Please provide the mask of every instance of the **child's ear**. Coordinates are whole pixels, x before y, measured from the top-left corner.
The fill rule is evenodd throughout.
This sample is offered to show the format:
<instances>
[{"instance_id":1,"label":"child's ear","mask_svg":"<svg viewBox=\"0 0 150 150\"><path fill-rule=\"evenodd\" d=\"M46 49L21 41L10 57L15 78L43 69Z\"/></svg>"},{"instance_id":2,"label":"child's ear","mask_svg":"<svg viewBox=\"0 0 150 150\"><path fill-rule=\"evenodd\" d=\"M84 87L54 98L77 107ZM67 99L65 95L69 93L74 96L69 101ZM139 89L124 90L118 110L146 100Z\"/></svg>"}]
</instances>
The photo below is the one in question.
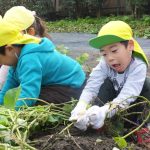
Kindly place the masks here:
<instances>
[{"instance_id":1,"label":"child's ear","mask_svg":"<svg viewBox=\"0 0 150 150\"><path fill-rule=\"evenodd\" d=\"M29 29L28 27L28 34L34 36L35 36L36 32L34 27L30 27Z\"/></svg>"},{"instance_id":2,"label":"child's ear","mask_svg":"<svg viewBox=\"0 0 150 150\"><path fill-rule=\"evenodd\" d=\"M12 45L6 45L5 48L5 54L9 56L10 55L14 54L15 47Z\"/></svg>"},{"instance_id":3,"label":"child's ear","mask_svg":"<svg viewBox=\"0 0 150 150\"><path fill-rule=\"evenodd\" d=\"M129 40L128 45L128 49L131 51L135 50L134 49L134 41L133 40Z\"/></svg>"},{"instance_id":4,"label":"child's ear","mask_svg":"<svg viewBox=\"0 0 150 150\"><path fill-rule=\"evenodd\" d=\"M5 48L5 52L7 53L11 53L13 51L14 47L11 45L6 45Z\"/></svg>"}]
</instances>

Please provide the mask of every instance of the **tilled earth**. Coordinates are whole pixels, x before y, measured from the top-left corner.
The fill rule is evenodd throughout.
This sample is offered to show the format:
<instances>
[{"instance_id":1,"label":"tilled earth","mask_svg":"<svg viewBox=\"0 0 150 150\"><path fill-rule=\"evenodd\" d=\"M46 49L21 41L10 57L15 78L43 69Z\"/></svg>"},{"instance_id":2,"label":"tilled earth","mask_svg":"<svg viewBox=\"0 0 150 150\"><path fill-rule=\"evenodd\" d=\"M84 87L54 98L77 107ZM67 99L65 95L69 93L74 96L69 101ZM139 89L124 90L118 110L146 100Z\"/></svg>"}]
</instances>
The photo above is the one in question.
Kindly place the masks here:
<instances>
[{"instance_id":1,"label":"tilled earth","mask_svg":"<svg viewBox=\"0 0 150 150\"><path fill-rule=\"evenodd\" d=\"M58 128L48 133L49 132L39 132L33 135L32 135L31 139L36 141L35 145L33 146L39 150L113 150L114 147L118 147L117 146L114 141L109 135L106 134L105 135L103 131L93 130L89 129L88 131L84 132L82 132L77 129L73 127L68 134L59 134L59 133L62 129L62 127L58 127ZM125 150L129 149L129 148L133 150L149 150L150 148L146 145L136 145L132 143L132 144L129 145L127 149L123 149Z\"/></svg>"}]
</instances>

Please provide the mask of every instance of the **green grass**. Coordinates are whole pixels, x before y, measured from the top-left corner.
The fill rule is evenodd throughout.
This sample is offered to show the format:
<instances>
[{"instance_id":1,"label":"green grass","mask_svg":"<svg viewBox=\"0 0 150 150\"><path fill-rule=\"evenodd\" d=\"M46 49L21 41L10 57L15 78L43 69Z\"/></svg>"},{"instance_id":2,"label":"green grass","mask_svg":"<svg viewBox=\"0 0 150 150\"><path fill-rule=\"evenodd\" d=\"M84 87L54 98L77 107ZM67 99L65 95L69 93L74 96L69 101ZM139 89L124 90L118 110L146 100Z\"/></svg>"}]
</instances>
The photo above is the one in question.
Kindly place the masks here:
<instances>
[{"instance_id":1,"label":"green grass","mask_svg":"<svg viewBox=\"0 0 150 150\"><path fill-rule=\"evenodd\" d=\"M67 19L51 22L47 22L47 24L49 32L76 32L89 33L93 33L97 34L99 30L103 25L109 21L114 20L120 20L124 21L129 24L132 28L134 32L134 36L137 37L141 37L150 38L150 16L146 15L145 14L142 18L138 19L136 19L131 16L115 16L96 18L89 18L89 17L82 19L80 18L76 20Z\"/></svg>"}]
</instances>

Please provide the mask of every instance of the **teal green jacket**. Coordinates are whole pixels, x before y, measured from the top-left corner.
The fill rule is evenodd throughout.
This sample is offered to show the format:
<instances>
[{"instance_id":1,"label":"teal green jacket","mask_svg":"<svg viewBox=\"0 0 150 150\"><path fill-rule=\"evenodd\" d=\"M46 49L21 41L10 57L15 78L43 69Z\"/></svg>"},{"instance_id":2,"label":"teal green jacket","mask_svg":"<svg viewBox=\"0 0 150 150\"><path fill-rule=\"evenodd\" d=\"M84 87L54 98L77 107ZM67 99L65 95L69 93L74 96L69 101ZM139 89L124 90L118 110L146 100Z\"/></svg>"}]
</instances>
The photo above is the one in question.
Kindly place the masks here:
<instances>
[{"instance_id":1,"label":"teal green jacket","mask_svg":"<svg viewBox=\"0 0 150 150\"><path fill-rule=\"evenodd\" d=\"M3 98L6 92L7 91L12 88L18 87L20 84L21 88L21 92L19 96L19 98L38 98L40 93L41 87L41 86L52 85L61 85L77 88L81 87L85 80L85 74L80 65L80 64L71 58L65 55L58 52L53 44L49 39L45 38L43 38L39 44L28 44L24 46L21 50L20 56L19 56L17 65L16 67L12 67L10 68L7 80L1 92L0 93L0 104L3 104ZM34 105L36 101L32 100L27 100L26 102L28 106L30 106ZM15 106L21 106L25 104L21 101L17 101ZM10 102L11 104L11 99Z\"/></svg>"}]
</instances>

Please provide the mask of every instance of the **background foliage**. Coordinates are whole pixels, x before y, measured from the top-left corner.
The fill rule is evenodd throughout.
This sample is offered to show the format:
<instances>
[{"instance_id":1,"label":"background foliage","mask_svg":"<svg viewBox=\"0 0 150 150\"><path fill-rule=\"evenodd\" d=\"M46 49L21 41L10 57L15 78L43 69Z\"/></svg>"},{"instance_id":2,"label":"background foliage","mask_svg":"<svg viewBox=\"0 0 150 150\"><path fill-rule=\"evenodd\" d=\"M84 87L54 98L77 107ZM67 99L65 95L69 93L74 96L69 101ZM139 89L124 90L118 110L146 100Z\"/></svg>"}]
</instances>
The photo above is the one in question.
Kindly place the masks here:
<instances>
[{"instance_id":1,"label":"background foliage","mask_svg":"<svg viewBox=\"0 0 150 150\"><path fill-rule=\"evenodd\" d=\"M106 0L59 0L60 8L59 10L56 9L56 5L58 0L4 0L0 0L0 14L3 15L5 11L13 6L18 5L23 5L32 10L36 11L39 15L48 19L56 19L66 17L76 18L89 16L94 17L99 17L105 15L104 13L103 15L103 5ZM128 11L122 12L118 12L117 7L112 14L118 15L121 14L127 14L127 13L132 15L135 17L140 17L144 14L150 14L149 5L150 7L150 0L115 0L118 6L124 1L125 3L124 7L127 9L128 9ZM111 15L109 14L107 13L107 15Z\"/></svg>"},{"instance_id":2,"label":"background foliage","mask_svg":"<svg viewBox=\"0 0 150 150\"><path fill-rule=\"evenodd\" d=\"M56 8L56 1L58 1L59 0L4 0L0 0L0 14L3 15L7 10L13 6L18 5L22 5L28 8L28 9L36 11L39 16L50 22L47 23L50 32L80 32L93 33L97 33L102 25L111 20L122 20L130 24L134 31L135 36L142 37L150 38L150 8L149 10L150 4L150 0L113 0L115 1L119 3L119 2L124 1L126 2L124 7L130 8L130 11L126 12L122 13L124 14L119 15L119 11L116 15L117 10L113 11L115 13L107 14L107 18L105 15L102 10L103 4L106 0L60 0L60 2L59 2L61 7L59 11ZM56 21L53 20L58 20Z\"/></svg>"},{"instance_id":3,"label":"background foliage","mask_svg":"<svg viewBox=\"0 0 150 150\"><path fill-rule=\"evenodd\" d=\"M132 28L134 33L134 37L139 37L150 38L150 16L146 15L145 15L139 19L136 19L132 16L115 16L96 18L89 18L89 17L82 19L81 18L75 19L67 19L56 21L51 22L47 22L47 27L48 25L49 32L75 32L92 33L97 34L100 28L106 23L111 20L121 20L127 22Z\"/></svg>"}]
</instances>

